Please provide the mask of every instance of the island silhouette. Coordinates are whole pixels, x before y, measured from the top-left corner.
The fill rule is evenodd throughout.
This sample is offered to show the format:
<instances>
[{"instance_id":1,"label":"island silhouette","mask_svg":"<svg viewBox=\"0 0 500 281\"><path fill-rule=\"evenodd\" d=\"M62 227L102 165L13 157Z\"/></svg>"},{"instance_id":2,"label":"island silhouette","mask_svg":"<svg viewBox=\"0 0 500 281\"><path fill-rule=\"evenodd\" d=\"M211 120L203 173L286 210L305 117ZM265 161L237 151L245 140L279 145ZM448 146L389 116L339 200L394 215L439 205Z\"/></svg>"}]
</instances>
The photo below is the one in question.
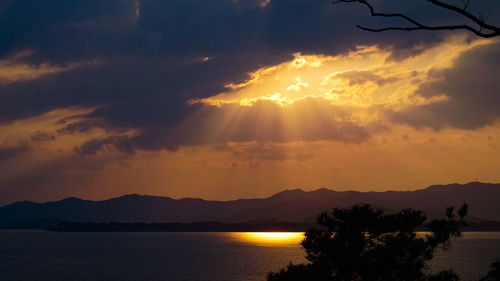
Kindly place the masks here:
<instances>
[{"instance_id":1,"label":"island silhouette","mask_svg":"<svg viewBox=\"0 0 500 281\"><path fill-rule=\"evenodd\" d=\"M24 201L0 207L0 228L46 229L72 231L290 231L305 231L310 227L317 214L335 208L346 208L358 204L370 204L389 213L394 213L404 208L412 208L423 210L430 219L440 217L443 206L459 205L466 201L470 208L469 220L470 224L466 230L500 230L500 206L497 201L500 196L500 184L473 182L465 184L435 185L424 189L412 191L364 192L352 191L337 191L325 189L306 191L300 189L288 190L273 195L267 198L251 199L242 199L230 201L210 201L193 198L175 199L164 197L132 194L101 201L92 201L75 198L69 198L53 202L39 203Z\"/></svg>"}]
</instances>

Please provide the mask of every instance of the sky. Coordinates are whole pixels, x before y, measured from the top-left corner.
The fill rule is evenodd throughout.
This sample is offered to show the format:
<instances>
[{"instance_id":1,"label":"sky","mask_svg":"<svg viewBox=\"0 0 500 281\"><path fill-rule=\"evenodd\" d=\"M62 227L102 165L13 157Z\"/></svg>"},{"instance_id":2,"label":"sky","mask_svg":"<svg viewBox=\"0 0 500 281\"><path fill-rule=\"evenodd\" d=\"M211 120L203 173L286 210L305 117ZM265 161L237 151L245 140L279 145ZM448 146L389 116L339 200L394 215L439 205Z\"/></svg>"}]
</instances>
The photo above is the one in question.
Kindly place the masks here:
<instances>
[{"instance_id":1,"label":"sky","mask_svg":"<svg viewBox=\"0 0 500 281\"><path fill-rule=\"evenodd\" d=\"M500 39L480 39L465 31L437 32L424 31L371 33L357 29L356 24L371 26L406 25L402 21L373 18L363 6L354 4L334 5L328 0L106 0L50 0L4 0L0 5L0 205L22 200L47 201L73 196L95 201L131 193L224 200L267 196L286 189L300 188L307 190L322 188L365 191L413 190L434 184L463 183L473 181L500 182ZM376 10L389 12L402 11L428 24L468 23L454 14L421 1L373 0ZM488 23L500 24L500 2L495 0L471 1L469 9L472 13L488 12ZM449 0L459 6L461 1Z\"/></svg>"}]
</instances>

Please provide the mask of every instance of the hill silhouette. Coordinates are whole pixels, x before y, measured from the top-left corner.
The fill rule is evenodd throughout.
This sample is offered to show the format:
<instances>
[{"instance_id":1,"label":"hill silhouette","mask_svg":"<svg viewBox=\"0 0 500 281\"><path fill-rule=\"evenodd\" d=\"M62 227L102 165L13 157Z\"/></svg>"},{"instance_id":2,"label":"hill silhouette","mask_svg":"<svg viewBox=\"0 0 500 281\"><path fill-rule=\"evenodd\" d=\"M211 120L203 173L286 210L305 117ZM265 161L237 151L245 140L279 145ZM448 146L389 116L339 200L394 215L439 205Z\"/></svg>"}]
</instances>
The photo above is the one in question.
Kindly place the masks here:
<instances>
[{"instance_id":1,"label":"hill silhouette","mask_svg":"<svg viewBox=\"0 0 500 281\"><path fill-rule=\"evenodd\" d=\"M410 207L423 210L431 218L440 216L443 206L452 205L459 205L466 201L470 207L470 221L485 220L500 221L500 184L472 182L464 185L456 184L431 186L425 189L412 191L363 192L353 191L337 191L325 189L306 191L299 189L282 191L267 198L253 199L243 199L228 201L210 201L194 198L174 199L166 197L132 194L101 201L84 200L72 197L58 201L42 203L23 201L0 207L0 227L7 227L24 222L42 220L46 223L66 221L75 222L180 222L185 223L205 221L215 221L227 223L270 221L282 221L302 223L312 222L318 213L329 210L334 207L345 208L356 204L367 203L390 212Z\"/></svg>"}]
</instances>

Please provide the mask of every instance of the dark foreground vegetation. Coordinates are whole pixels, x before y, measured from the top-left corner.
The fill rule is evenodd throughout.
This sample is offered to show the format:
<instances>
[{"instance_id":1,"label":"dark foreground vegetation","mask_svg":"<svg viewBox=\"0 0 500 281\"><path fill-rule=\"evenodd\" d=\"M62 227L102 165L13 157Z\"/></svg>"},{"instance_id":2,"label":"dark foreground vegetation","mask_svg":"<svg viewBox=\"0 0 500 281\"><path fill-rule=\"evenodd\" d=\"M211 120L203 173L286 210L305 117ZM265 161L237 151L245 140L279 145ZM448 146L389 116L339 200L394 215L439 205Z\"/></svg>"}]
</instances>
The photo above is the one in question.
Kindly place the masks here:
<instances>
[{"instance_id":1,"label":"dark foreground vegetation","mask_svg":"<svg viewBox=\"0 0 500 281\"><path fill-rule=\"evenodd\" d=\"M460 280L459 276L451 270L430 274L427 262L433 258L434 253L437 248L448 249L451 245L451 239L461 236L461 228L466 225L465 218L468 212L468 207L465 203L457 212L454 207L447 207L446 212L446 217L428 222L422 211L411 209L403 209L399 213L387 215L381 211L373 209L370 205L360 205L347 209L335 208L331 214L323 213L317 217L318 227L312 228L306 232L302 245L306 253L307 264L291 264L278 272L268 273L267 281L369 281L456 281ZM490 273L479 281L500 281L500 263L493 263ZM426 228L426 233L419 234L415 232L422 227Z\"/></svg>"}]
</instances>

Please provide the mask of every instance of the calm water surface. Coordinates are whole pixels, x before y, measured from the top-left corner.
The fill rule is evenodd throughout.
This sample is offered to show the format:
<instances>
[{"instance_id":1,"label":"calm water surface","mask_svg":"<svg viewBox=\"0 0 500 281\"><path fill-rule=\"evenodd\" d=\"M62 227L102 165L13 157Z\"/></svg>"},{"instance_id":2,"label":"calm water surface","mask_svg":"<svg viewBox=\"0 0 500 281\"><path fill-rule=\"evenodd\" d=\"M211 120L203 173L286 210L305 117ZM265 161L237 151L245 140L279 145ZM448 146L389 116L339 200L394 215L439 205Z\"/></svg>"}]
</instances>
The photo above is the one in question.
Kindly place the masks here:
<instances>
[{"instance_id":1,"label":"calm water surface","mask_svg":"<svg viewBox=\"0 0 500 281\"><path fill-rule=\"evenodd\" d=\"M301 237L301 233L277 234L245 233L63 233L39 231L0 231L0 280L5 281L166 281L226 281L265 280L266 272L278 270L291 261L295 263L304 262L304 253L299 244ZM433 262L435 270L452 268L461 274L463 280L476 280L487 272L489 264L496 259L500 259L500 233L465 233L463 237L455 241L450 251L438 252Z\"/></svg>"}]
</instances>

